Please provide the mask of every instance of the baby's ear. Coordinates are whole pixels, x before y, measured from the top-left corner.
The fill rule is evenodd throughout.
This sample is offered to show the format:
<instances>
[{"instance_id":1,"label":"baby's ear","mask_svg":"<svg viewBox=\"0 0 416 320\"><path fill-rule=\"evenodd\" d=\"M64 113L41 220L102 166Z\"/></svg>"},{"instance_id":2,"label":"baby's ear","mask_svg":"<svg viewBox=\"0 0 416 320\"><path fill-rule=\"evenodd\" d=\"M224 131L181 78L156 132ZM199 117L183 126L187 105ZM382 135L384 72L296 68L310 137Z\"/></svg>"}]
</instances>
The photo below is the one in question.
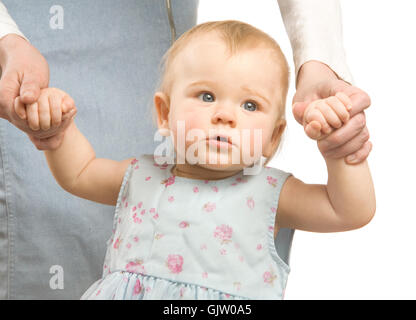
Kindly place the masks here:
<instances>
[{"instance_id":1,"label":"baby's ear","mask_svg":"<svg viewBox=\"0 0 416 320\"><path fill-rule=\"evenodd\" d=\"M280 143L281 137L283 133L286 126L286 120L284 119L278 119L276 122L275 127L273 131L271 139L267 145L263 153L264 157L268 158L272 157L275 153Z\"/></svg>"},{"instance_id":2,"label":"baby's ear","mask_svg":"<svg viewBox=\"0 0 416 320\"><path fill-rule=\"evenodd\" d=\"M168 118L170 107L170 100L168 96L163 92L156 92L154 95L154 105L156 110L157 116L157 123L158 127L161 132L162 135L170 135L162 133L163 131L168 132L169 128L169 123Z\"/></svg>"}]
</instances>

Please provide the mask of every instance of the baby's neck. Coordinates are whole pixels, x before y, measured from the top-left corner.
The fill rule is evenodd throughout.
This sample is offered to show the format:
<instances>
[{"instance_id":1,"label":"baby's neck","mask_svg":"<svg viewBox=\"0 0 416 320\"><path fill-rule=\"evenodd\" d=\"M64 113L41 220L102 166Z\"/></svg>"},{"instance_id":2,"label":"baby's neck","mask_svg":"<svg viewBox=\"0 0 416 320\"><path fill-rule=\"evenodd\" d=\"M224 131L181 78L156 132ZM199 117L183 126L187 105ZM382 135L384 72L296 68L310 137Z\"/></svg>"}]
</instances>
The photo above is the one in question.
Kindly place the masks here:
<instances>
[{"instance_id":1,"label":"baby's neck","mask_svg":"<svg viewBox=\"0 0 416 320\"><path fill-rule=\"evenodd\" d=\"M172 169L171 173L176 176L188 178L192 179L205 180L218 180L227 178L235 175L243 169L239 168L234 170L215 170L207 168L202 167L198 165L191 165L186 163L184 164L175 164Z\"/></svg>"}]
</instances>

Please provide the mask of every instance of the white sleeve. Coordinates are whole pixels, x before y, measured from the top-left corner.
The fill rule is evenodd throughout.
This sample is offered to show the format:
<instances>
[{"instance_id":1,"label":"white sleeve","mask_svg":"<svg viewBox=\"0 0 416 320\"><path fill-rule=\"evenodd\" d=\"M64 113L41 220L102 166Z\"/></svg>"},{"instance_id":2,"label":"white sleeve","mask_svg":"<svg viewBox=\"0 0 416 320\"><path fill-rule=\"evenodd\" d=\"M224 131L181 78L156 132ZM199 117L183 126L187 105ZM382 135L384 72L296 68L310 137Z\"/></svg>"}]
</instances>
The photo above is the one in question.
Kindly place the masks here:
<instances>
[{"instance_id":1,"label":"white sleeve","mask_svg":"<svg viewBox=\"0 0 416 320\"><path fill-rule=\"evenodd\" d=\"M6 8L2 2L0 0L0 39L6 35L11 33L16 34L28 40L19 29L15 22L14 21L10 16Z\"/></svg>"},{"instance_id":2,"label":"white sleeve","mask_svg":"<svg viewBox=\"0 0 416 320\"><path fill-rule=\"evenodd\" d=\"M342 33L342 21L340 4L338 0L277 0L278 2L284 24L292 46L296 80L300 67L306 62L312 60L316 60L326 64L342 79L352 84L353 79L346 62L345 51L344 52Z\"/></svg>"}]
</instances>

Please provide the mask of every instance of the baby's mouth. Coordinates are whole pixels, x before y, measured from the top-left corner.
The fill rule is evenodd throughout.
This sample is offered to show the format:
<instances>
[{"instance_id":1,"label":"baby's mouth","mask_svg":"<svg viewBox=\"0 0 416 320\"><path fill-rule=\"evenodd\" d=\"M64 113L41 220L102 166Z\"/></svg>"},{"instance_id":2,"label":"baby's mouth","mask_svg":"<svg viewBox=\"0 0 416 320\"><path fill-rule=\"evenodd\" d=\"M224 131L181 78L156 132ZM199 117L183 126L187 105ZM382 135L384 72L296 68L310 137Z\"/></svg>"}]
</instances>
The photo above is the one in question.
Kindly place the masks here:
<instances>
[{"instance_id":1,"label":"baby's mouth","mask_svg":"<svg viewBox=\"0 0 416 320\"><path fill-rule=\"evenodd\" d=\"M219 148L229 148L233 146L233 145L230 138L226 136L214 135L207 139L207 143L211 146L213 146Z\"/></svg>"}]
</instances>

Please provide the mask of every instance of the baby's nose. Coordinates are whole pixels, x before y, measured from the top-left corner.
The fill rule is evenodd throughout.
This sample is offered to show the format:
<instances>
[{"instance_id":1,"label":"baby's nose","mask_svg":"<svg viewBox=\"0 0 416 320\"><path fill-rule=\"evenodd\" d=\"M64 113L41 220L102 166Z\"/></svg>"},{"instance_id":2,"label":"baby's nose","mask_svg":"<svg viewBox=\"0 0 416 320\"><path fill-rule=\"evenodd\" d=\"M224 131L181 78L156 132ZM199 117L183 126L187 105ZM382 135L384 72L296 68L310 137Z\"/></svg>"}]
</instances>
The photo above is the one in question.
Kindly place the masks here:
<instances>
[{"instance_id":1,"label":"baby's nose","mask_svg":"<svg viewBox=\"0 0 416 320\"><path fill-rule=\"evenodd\" d=\"M215 111L212 117L212 123L216 124L221 123L230 125L233 129L236 125L236 118L234 112L231 108L224 107L220 107L215 110Z\"/></svg>"}]
</instances>

